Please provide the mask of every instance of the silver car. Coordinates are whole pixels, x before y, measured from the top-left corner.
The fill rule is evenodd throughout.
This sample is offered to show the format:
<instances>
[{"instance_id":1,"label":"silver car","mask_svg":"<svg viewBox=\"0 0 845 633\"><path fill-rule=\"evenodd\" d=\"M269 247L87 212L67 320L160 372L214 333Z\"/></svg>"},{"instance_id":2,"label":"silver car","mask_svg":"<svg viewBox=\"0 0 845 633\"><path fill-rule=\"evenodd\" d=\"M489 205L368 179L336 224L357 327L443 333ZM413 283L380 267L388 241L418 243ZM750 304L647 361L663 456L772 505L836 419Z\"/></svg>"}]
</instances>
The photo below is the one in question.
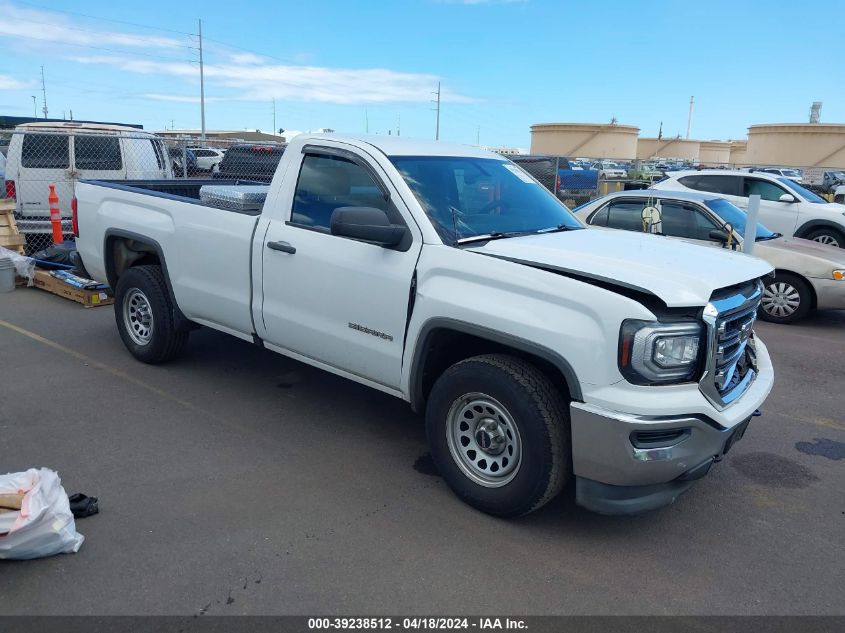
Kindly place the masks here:
<instances>
[{"instance_id":1,"label":"silver car","mask_svg":"<svg viewBox=\"0 0 845 633\"><path fill-rule=\"evenodd\" d=\"M589 226L648 232L717 247L743 250L746 214L730 202L713 194L675 191L643 190L613 193L594 200L575 209L575 214ZM793 323L803 318L813 309L845 309L845 253L842 249L799 238L783 237L758 223L753 255L762 258L775 268L775 275L766 279L764 295L759 315L764 320L779 323Z\"/></svg>"}]
</instances>

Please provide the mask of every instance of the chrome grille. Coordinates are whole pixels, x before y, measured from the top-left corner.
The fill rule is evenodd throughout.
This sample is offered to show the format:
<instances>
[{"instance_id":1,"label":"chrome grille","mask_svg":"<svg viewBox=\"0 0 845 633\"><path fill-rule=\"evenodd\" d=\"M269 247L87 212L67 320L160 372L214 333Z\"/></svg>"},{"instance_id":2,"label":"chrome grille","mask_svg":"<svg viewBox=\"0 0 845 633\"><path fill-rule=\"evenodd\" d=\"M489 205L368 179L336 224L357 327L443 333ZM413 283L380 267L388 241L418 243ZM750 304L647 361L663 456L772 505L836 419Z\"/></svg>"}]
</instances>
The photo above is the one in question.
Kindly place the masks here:
<instances>
[{"instance_id":1,"label":"chrome grille","mask_svg":"<svg viewBox=\"0 0 845 633\"><path fill-rule=\"evenodd\" d=\"M716 330L717 345L715 359L715 374L714 379L721 394L732 384L740 369L739 362L745 353L748 341L752 334L759 300L756 304L739 312L717 319Z\"/></svg>"},{"instance_id":2,"label":"chrome grille","mask_svg":"<svg viewBox=\"0 0 845 633\"><path fill-rule=\"evenodd\" d=\"M756 376L756 357L754 351L753 326L762 296L762 285L759 281L730 292L716 293L704 311L704 320L707 326L708 353L705 368L700 384L700 389L713 405L722 410L744 393Z\"/></svg>"}]
</instances>

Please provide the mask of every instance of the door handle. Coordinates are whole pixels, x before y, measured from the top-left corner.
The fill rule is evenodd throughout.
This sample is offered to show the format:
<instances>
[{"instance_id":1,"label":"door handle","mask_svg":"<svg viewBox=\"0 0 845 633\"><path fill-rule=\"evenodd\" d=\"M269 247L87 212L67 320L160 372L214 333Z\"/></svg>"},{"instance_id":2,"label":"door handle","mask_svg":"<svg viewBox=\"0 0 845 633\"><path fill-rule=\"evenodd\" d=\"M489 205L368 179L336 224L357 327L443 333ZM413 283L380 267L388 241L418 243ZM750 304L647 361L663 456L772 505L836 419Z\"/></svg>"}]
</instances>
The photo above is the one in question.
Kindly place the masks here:
<instances>
[{"instance_id":1,"label":"door handle","mask_svg":"<svg viewBox=\"0 0 845 633\"><path fill-rule=\"evenodd\" d=\"M287 242L283 241L274 241L267 243L267 247L273 250L279 251L291 254L295 254L297 249Z\"/></svg>"}]
</instances>

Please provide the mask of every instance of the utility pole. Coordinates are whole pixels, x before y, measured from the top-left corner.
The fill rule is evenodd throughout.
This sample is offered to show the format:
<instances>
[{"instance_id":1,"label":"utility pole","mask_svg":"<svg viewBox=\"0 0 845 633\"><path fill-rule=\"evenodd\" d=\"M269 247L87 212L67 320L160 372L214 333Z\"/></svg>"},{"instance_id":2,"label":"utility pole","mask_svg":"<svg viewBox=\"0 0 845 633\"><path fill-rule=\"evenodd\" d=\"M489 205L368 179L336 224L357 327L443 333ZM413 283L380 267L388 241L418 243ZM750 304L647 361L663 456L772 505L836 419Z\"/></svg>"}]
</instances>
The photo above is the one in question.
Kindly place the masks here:
<instances>
[{"instance_id":1,"label":"utility pole","mask_svg":"<svg viewBox=\"0 0 845 633\"><path fill-rule=\"evenodd\" d=\"M366 107L365 109L365 133L369 133L368 115L368 111Z\"/></svg>"},{"instance_id":2,"label":"utility pole","mask_svg":"<svg viewBox=\"0 0 845 633\"><path fill-rule=\"evenodd\" d=\"M397 136L400 136L401 128L401 114L398 114L397 117Z\"/></svg>"},{"instance_id":3,"label":"utility pole","mask_svg":"<svg viewBox=\"0 0 845 633\"><path fill-rule=\"evenodd\" d=\"M46 99L46 89L44 73L44 68L42 65L41 68L42 90L43 96L43 115L46 120L48 113L48 109Z\"/></svg>"},{"instance_id":4,"label":"utility pole","mask_svg":"<svg viewBox=\"0 0 845 633\"><path fill-rule=\"evenodd\" d=\"M693 114L694 102L694 96L691 96L689 108L688 118L688 122L686 134L686 139L690 139L691 123Z\"/></svg>"},{"instance_id":5,"label":"utility pole","mask_svg":"<svg viewBox=\"0 0 845 633\"><path fill-rule=\"evenodd\" d=\"M480 146L480 125L478 125L477 128L477 134L476 145Z\"/></svg>"},{"instance_id":6,"label":"utility pole","mask_svg":"<svg viewBox=\"0 0 845 633\"><path fill-rule=\"evenodd\" d=\"M204 75L203 56L202 33L202 28L201 19L198 19L199 58L200 76L201 102L201 140L205 142L206 136L205 116L204 99Z\"/></svg>"},{"instance_id":7,"label":"utility pole","mask_svg":"<svg viewBox=\"0 0 845 633\"><path fill-rule=\"evenodd\" d=\"M33 104L34 112L34 117L37 118L37 105L36 96L34 95L32 95Z\"/></svg>"},{"instance_id":8,"label":"utility pole","mask_svg":"<svg viewBox=\"0 0 845 633\"><path fill-rule=\"evenodd\" d=\"M276 120L276 115L275 98L273 98L272 103L273 125L272 130L273 128L273 135L277 135Z\"/></svg>"},{"instance_id":9,"label":"utility pole","mask_svg":"<svg viewBox=\"0 0 845 633\"><path fill-rule=\"evenodd\" d=\"M432 100L433 103L436 103L436 133L435 140L439 140L440 118L440 112L441 90L441 85L438 81L437 87L437 91L431 94L436 94L436 100Z\"/></svg>"}]
</instances>

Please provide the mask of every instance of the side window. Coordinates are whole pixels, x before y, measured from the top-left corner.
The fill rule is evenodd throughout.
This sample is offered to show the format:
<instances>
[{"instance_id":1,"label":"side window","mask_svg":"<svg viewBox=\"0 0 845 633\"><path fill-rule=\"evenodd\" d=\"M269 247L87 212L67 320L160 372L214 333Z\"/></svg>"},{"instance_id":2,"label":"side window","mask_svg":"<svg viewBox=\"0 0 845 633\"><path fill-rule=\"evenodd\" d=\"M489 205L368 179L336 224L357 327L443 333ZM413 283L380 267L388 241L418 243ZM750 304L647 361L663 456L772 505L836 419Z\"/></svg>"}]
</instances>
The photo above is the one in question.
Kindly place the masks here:
<instances>
[{"instance_id":1,"label":"side window","mask_svg":"<svg viewBox=\"0 0 845 633\"><path fill-rule=\"evenodd\" d=\"M662 215L662 232L668 236L710 241L709 232L718 228L707 216L693 206L671 201L663 201L661 205Z\"/></svg>"},{"instance_id":2,"label":"side window","mask_svg":"<svg viewBox=\"0 0 845 633\"><path fill-rule=\"evenodd\" d=\"M31 134L27 133L24 137L22 148L21 166L25 168L54 169L65 169L69 167L69 136L62 134Z\"/></svg>"},{"instance_id":3,"label":"side window","mask_svg":"<svg viewBox=\"0 0 845 633\"><path fill-rule=\"evenodd\" d=\"M691 189L696 190L700 190L698 183L700 176L696 175L689 176L685 176L678 179L679 183Z\"/></svg>"},{"instance_id":4,"label":"side window","mask_svg":"<svg viewBox=\"0 0 845 633\"><path fill-rule=\"evenodd\" d=\"M613 228L631 231L643 232L642 211L646 205L646 200L641 201L615 201L610 203L607 208L607 222L606 226Z\"/></svg>"},{"instance_id":5,"label":"side window","mask_svg":"<svg viewBox=\"0 0 845 633\"><path fill-rule=\"evenodd\" d=\"M609 209L609 205L605 205L605 206L591 216L589 220L589 224L597 226L607 226L608 221Z\"/></svg>"},{"instance_id":6,"label":"side window","mask_svg":"<svg viewBox=\"0 0 845 633\"><path fill-rule=\"evenodd\" d=\"M725 195L740 195L738 188L738 177L724 175L702 175L698 177L695 189L708 192L717 193Z\"/></svg>"},{"instance_id":7,"label":"side window","mask_svg":"<svg viewBox=\"0 0 845 633\"><path fill-rule=\"evenodd\" d=\"M768 181L752 178L746 178L744 181L744 189L743 194L746 198L751 195L760 195L762 200L773 201L778 201L783 194L787 193L784 189L777 185Z\"/></svg>"},{"instance_id":8,"label":"side window","mask_svg":"<svg viewBox=\"0 0 845 633\"><path fill-rule=\"evenodd\" d=\"M119 170L123 168L119 137L115 136L76 135L74 141L75 168L79 169L103 171L110 171Z\"/></svg>"},{"instance_id":9,"label":"side window","mask_svg":"<svg viewBox=\"0 0 845 633\"><path fill-rule=\"evenodd\" d=\"M302 163L294 195L291 223L304 226L322 229L328 232L332 213L338 208L350 206L378 208L389 213L389 202L385 199L378 185L364 168L346 159L329 155L306 155Z\"/></svg>"}]
</instances>

